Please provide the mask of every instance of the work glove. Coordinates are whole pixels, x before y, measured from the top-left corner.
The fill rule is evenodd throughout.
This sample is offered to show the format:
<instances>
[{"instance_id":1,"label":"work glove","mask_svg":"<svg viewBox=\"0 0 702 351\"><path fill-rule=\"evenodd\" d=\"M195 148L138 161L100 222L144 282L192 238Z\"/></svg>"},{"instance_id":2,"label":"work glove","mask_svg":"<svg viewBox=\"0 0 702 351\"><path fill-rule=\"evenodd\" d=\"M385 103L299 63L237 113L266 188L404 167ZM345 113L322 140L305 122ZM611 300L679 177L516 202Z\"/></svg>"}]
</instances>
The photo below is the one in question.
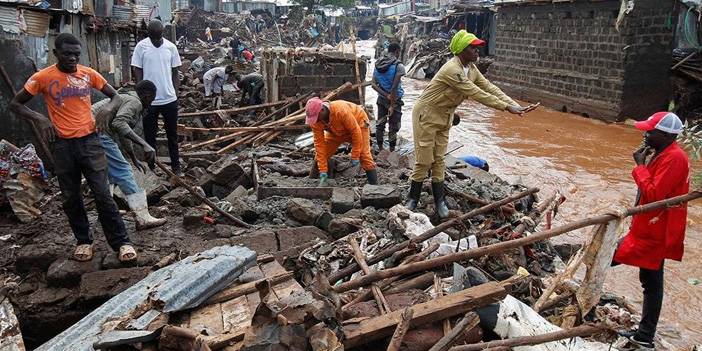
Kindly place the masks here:
<instances>
[{"instance_id":1,"label":"work glove","mask_svg":"<svg viewBox=\"0 0 702 351\"><path fill-rule=\"evenodd\" d=\"M351 165L355 167L359 165L360 163L360 161L358 160L353 160L352 158L351 163Z\"/></svg>"},{"instance_id":2,"label":"work glove","mask_svg":"<svg viewBox=\"0 0 702 351\"><path fill-rule=\"evenodd\" d=\"M328 174L326 173L320 173L319 178L320 179L319 183L319 187L326 187L328 182Z\"/></svg>"}]
</instances>

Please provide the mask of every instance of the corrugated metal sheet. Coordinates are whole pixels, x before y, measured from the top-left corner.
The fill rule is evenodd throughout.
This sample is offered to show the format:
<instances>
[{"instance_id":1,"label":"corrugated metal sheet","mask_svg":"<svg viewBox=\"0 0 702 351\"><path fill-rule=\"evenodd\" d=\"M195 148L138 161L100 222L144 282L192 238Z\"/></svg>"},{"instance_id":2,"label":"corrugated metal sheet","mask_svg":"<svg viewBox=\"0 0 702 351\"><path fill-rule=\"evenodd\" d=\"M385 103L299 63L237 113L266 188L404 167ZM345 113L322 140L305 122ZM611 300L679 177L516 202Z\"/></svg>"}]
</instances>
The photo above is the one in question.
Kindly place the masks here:
<instances>
[{"instance_id":1,"label":"corrugated metal sheet","mask_svg":"<svg viewBox=\"0 0 702 351\"><path fill-rule=\"evenodd\" d=\"M0 25L3 31L16 34L20 34L20 29L18 25L17 15L17 11L15 7L10 7L0 6Z\"/></svg>"},{"instance_id":2,"label":"corrugated metal sheet","mask_svg":"<svg viewBox=\"0 0 702 351\"><path fill-rule=\"evenodd\" d=\"M81 0L62 0L62 7L63 9L73 13L77 13L82 11L83 9L83 1Z\"/></svg>"},{"instance_id":3,"label":"corrugated metal sheet","mask_svg":"<svg viewBox=\"0 0 702 351\"><path fill-rule=\"evenodd\" d=\"M177 9L186 9L189 7L190 3L190 1L188 0L175 0L175 4Z\"/></svg>"},{"instance_id":4,"label":"corrugated metal sheet","mask_svg":"<svg viewBox=\"0 0 702 351\"><path fill-rule=\"evenodd\" d=\"M0 304L0 335L2 335L2 339L0 339L0 350L7 351L25 351L25 349L19 324L10 301L3 298Z\"/></svg>"},{"instance_id":5,"label":"corrugated metal sheet","mask_svg":"<svg viewBox=\"0 0 702 351\"><path fill-rule=\"evenodd\" d=\"M92 345L98 338L106 321L126 317L137 307L148 301L154 301L154 306L164 306L160 309L166 313L188 309L198 306L216 293L232 283L247 269L256 263L256 253L248 248L237 246L220 246L186 258L176 263L153 272L139 282L105 303L75 324L35 350L38 351L61 351L65 350L80 351L93 351Z\"/></svg>"},{"instance_id":6,"label":"corrugated metal sheet","mask_svg":"<svg viewBox=\"0 0 702 351\"><path fill-rule=\"evenodd\" d=\"M119 21L130 21L135 18L136 14L134 10L131 6L124 6L114 5L112 11L112 19Z\"/></svg>"},{"instance_id":7,"label":"corrugated metal sheet","mask_svg":"<svg viewBox=\"0 0 702 351\"><path fill-rule=\"evenodd\" d=\"M135 21L140 24L143 19L147 24L152 18L151 16L152 14L152 7L144 5L140 5L136 4L138 5L134 5L135 17Z\"/></svg>"},{"instance_id":8,"label":"corrugated metal sheet","mask_svg":"<svg viewBox=\"0 0 702 351\"><path fill-rule=\"evenodd\" d=\"M49 26L50 17L48 13L39 11L34 11L26 9L21 10L26 26L26 34L38 37L45 37L47 34Z\"/></svg>"}]
</instances>

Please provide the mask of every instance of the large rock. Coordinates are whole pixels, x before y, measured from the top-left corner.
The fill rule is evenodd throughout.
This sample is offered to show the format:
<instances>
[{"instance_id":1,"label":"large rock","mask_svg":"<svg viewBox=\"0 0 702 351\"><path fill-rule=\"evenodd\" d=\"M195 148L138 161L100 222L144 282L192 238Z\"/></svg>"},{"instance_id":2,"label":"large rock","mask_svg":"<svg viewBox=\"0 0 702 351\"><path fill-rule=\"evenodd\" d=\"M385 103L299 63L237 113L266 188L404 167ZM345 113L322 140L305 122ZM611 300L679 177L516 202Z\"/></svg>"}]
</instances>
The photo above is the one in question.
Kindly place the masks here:
<instances>
[{"instance_id":1,"label":"large rock","mask_svg":"<svg viewBox=\"0 0 702 351\"><path fill-rule=\"evenodd\" d=\"M329 236L325 232L318 228L313 226L304 226L302 227L298 227L281 229L276 232L281 249L287 249L302 245L318 240L329 240Z\"/></svg>"},{"instance_id":2,"label":"large rock","mask_svg":"<svg viewBox=\"0 0 702 351\"><path fill-rule=\"evenodd\" d=\"M64 259L59 259L53 262L49 267L46 277L48 285L58 287L71 287L79 284L83 274L98 271L101 269L101 263L103 258L96 253L91 261L85 262L79 262L74 260Z\"/></svg>"},{"instance_id":3,"label":"large rock","mask_svg":"<svg viewBox=\"0 0 702 351\"><path fill-rule=\"evenodd\" d=\"M240 185L226 196L224 200L229 202L231 203L237 199L243 198L247 196L248 194L248 190L244 187Z\"/></svg>"},{"instance_id":4,"label":"large rock","mask_svg":"<svg viewBox=\"0 0 702 351\"><path fill-rule=\"evenodd\" d=\"M160 184L155 188L147 192L147 201L150 206L158 204L162 198L164 196L169 193L169 190L167 186L163 184Z\"/></svg>"},{"instance_id":5,"label":"large rock","mask_svg":"<svg viewBox=\"0 0 702 351\"><path fill-rule=\"evenodd\" d=\"M332 219L329 225L327 230L330 235L336 240L344 237L361 229L363 225L363 221L360 216L348 216L337 218Z\"/></svg>"},{"instance_id":6,"label":"large rock","mask_svg":"<svg viewBox=\"0 0 702 351\"><path fill-rule=\"evenodd\" d=\"M371 206L377 208L389 208L401 202L401 193L399 189L390 185L374 185L366 184L362 189L361 203L362 207Z\"/></svg>"},{"instance_id":7,"label":"large rock","mask_svg":"<svg viewBox=\"0 0 702 351\"><path fill-rule=\"evenodd\" d=\"M334 188L332 195L331 202L331 213L344 213L354 208L355 202L355 192L350 188Z\"/></svg>"},{"instance_id":8,"label":"large rock","mask_svg":"<svg viewBox=\"0 0 702 351\"><path fill-rule=\"evenodd\" d=\"M186 189L182 187L179 187L174 189L167 194L162 197L161 200L162 202L177 203L184 207L192 207L197 206L201 203L200 199L192 194ZM199 190L201 195L204 195L204 191L195 186L195 190L198 191Z\"/></svg>"},{"instance_id":9,"label":"large rock","mask_svg":"<svg viewBox=\"0 0 702 351\"><path fill-rule=\"evenodd\" d=\"M80 288L80 296L84 301L106 300L120 293L136 283L148 275L150 271L150 267L135 267L133 268L128 268L114 269L88 273L84 274L81 279Z\"/></svg>"},{"instance_id":10,"label":"large rock","mask_svg":"<svg viewBox=\"0 0 702 351\"><path fill-rule=\"evenodd\" d=\"M231 193L232 189L230 186L226 185L222 185L215 183L212 186L210 194L215 197L219 199L223 199L225 198Z\"/></svg>"},{"instance_id":11,"label":"large rock","mask_svg":"<svg viewBox=\"0 0 702 351\"><path fill-rule=\"evenodd\" d=\"M288 203L286 211L287 215L291 218L302 224L307 225L313 225L318 217L322 211L315 203L310 200L306 199L298 198L292 198Z\"/></svg>"},{"instance_id":12,"label":"large rock","mask_svg":"<svg viewBox=\"0 0 702 351\"><path fill-rule=\"evenodd\" d=\"M220 184L225 185L235 181L244 174L244 170L240 165L235 162L235 157L232 155L226 155L208 167L207 170L211 173L213 177L213 181Z\"/></svg>"},{"instance_id":13,"label":"large rock","mask_svg":"<svg viewBox=\"0 0 702 351\"><path fill-rule=\"evenodd\" d=\"M245 246L258 254L273 253L279 250L278 241L276 235L273 231L263 230L248 234L244 234L231 238L230 241L232 245L238 245Z\"/></svg>"},{"instance_id":14,"label":"large rock","mask_svg":"<svg viewBox=\"0 0 702 351\"><path fill-rule=\"evenodd\" d=\"M245 222L253 224L257 221L259 216L258 211L252 206L252 202L244 198L235 198L230 203L232 207L229 212L245 221Z\"/></svg>"},{"instance_id":15,"label":"large rock","mask_svg":"<svg viewBox=\"0 0 702 351\"><path fill-rule=\"evenodd\" d=\"M55 243L42 243L38 244L31 244L21 247L18 252L15 265L17 270L20 272L26 272L31 270L34 268L44 271L46 271L49 267L59 256L66 257L72 249L71 245L64 244L60 245Z\"/></svg>"},{"instance_id":16,"label":"large rock","mask_svg":"<svg viewBox=\"0 0 702 351\"><path fill-rule=\"evenodd\" d=\"M195 224L202 223L203 218L209 214L209 211L205 209L195 207L197 208L190 208L186 210L183 216L183 226L190 226Z\"/></svg>"}]
</instances>

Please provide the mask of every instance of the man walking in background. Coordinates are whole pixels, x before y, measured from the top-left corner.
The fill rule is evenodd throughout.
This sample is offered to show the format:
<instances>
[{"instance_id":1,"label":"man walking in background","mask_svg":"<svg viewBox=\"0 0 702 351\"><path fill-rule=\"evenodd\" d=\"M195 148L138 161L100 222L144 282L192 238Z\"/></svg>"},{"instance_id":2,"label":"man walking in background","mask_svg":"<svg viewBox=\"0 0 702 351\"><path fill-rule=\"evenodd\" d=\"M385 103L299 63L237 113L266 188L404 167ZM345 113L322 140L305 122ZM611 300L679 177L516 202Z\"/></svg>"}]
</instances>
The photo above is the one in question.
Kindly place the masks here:
<instances>
[{"instance_id":1,"label":"man walking in background","mask_svg":"<svg viewBox=\"0 0 702 351\"><path fill-rule=\"evenodd\" d=\"M142 40L135 47L131 63L137 83L143 80L148 80L154 83L157 89L156 96L143 121L145 138L147 143L156 149L156 139L159 115L163 115L172 170L177 175L182 175L179 162L178 137L177 132L178 110L177 94L179 87L178 71L181 63L177 48L174 44L163 37L163 24L157 20L151 20L148 25L148 33L149 37ZM155 166L152 160L148 165L152 170Z\"/></svg>"},{"instance_id":2,"label":"man walking in background","mask_svg":"<svg viewBox=\"0 0 702 351\"><path fill-rule=\"evenodd\" d=\"M397 133L400 129L401 123L404 90L401 85L401 77L406 74L405 67L398 59L400 52L400 46L396 43L391 43L388 48L388 54L377 61L373 75L373 87L378 93L377 103L378 111L378 118L376 122L376 139L379 151L384 149L384 141L385 125L388 124L388 132L389 150L394 152L396 145L397 137Z\"/></svg>"}]
</instances>

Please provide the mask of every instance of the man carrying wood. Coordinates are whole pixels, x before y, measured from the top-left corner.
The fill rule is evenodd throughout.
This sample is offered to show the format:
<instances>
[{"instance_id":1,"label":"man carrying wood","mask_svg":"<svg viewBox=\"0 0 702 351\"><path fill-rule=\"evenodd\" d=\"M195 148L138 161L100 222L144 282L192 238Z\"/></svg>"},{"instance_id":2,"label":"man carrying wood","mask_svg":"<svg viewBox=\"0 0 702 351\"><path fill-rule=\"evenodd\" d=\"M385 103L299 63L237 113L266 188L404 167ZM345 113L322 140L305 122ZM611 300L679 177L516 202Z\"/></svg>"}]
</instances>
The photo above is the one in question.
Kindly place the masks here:
<instances>
[{"instance_id":1,"label":"man carrying wood","mask_svg":"<svg viewBox=\"0 0 702 351\"><path fill-rule=\"evenodd\" d=\"M449 211L444 198L444 178L445 168L444 155L447 149L450 128L454 122L454 112L463 101L469 98L499 110L505 110L511 113L521 115L535 109L539 104L522 107L481 75L475 64L478 59L478 48L485 45L484 41L477 38L474 34L461 30L454 35L449 48L455 56L443 65L420 96L413 109L413 128L415 163L411 179L411 185L406 207L411 210L415 210L419 201L423 181L431 170L433 194L436 210L441 218L448 217Z\"/></svg>"},{"instance_id":2,"label":"man carrying wood","mask_svg":"<svg viewBox=\"0 0 702 351\"><path fill-rule=\"evenodd\" d=\"M369 119L367 114L363 107L347 101L339 100L327 102L315 97L306 102L306 124L310 126L313 132L316 157L317 164L320 172L320 181L319 186L326 186L328 179L328 161L336 152L341 143L350 142L352 146L351 163L354 167L360 165L366 172L368 184L377 184L377 170L370 151L370 142Z\"/></svg>"},{"instance_id":3,"label":"man carrying wood","mask_svg":"<svg viewBox=\"0 0 702 351\"><path fill-rule=\"evenodd\" d=\"M384 141L385 125L388 124L388 132L389 150L394 152L397 139L397 133L400 129L401 123L404 90L401 85L401 79L406 73L404 65L398 59L400 52L400 46L396 43L391 43L388 48L388 54L377 61L373 75L373 89L378 92L377 104L378 110L378 118L376 122L376 139L379 151L384 148Z\"/></svg>"},{"instance_id":4,"label":"man carrying wood","mask_svg":"<svg viewBox=\"0 0 702 351\"><path fill-rule=\"evenodd\" d=\"M262 103L261 92L264 86L264 80L262 75L258 73L251 73L243 76L238 73L234 73L234 78L238 87L241 91L241 98L238 106L245 106L258 105Z\"/></svg>"},{"instance_id":5,"label":"man carrying wood","mask_svg":"<svg viewBox=\"0 0 702 351\"><path fill-rule=\"evenodd\" d=\"M155 150L134 132L133 128L142 121L142 113L144 109L148 109L156 94L156 87L151 81L143 80L135 85L135 91L119 95L121 102L117 110L106 113L101 112L109 106L106 99L92 105L92 111L94 115L106 118L106 120L96 120L100 139L107 158L107 171L110 184L116 184L125 195L129 208L133 211L136 221L136 229L140 230L160 226L166 222L165 218L158 219L151 216L148 209L147 199L145 191L139 188L134 178L131 166L127 161L120 150L120 144L127 151L135 167L139 168L142 172L146 172L146 168L140 163L134 151L132 142L139 144L143 149L147 159L153 162L155 155Z\"/></svg>"},{"instance_id":6,"label":"man carrying wood","mask_svg":"<svg viewBox=\"0 0 702 351\"><path fill-rule=\"evenodd\" d=\"M639 277L643 290L643 300L642 315L638 330L624 335L627 339L625 345L620 345L621 350L654 350L653 342L662 305L664 290L664 259L682 260L687 217L687 203L681 205L640 214L633 216L629 232L619 244L613 260L615 264L624 264L639 267ZM642 205L689 193L689 161L686 154L678 145L675 140L682 131L683 125L677 115L669 112L658 112L646 120L635 123L636 128L644 131L644 145L632 155L636 164L631 174L638 187L636 205ZM647 163L646 158L652 154L651 158Z\"/></svg>"},{"instance_id":7,"label":"man carrying wood","mask_svg":"<svg viewBox=\"0 0 702 351\"><path fill-rule=\"evenodd\" d=\"M54 52L58 62L34 74L26 83L24 87L13 99L10 105L13 112L35 123L38 127L43 138L49 142L54 161L55 171L61 191L63 209L67 216L78 245L74 252L74 258L79 261L90 261L93 256L93 238L81 191L81 178L84 177L94 196L98 216L108 243L112 249L119 252L119 260L123 262L136 260L137 254L128 237L125 226L114 201L110 195L107 172L107 159L96 130L96 126L91 111L91 94L93 89L99 90L108 97L109 101L97 117L101 120L117 109L121 101L115 89L97 72L90 68L78 64L81 53L81 42L70 33L61 33L56 38ZM38 94L43 94L49 114L49 119L24 105Z\"/></svg>"}]
</instances>

